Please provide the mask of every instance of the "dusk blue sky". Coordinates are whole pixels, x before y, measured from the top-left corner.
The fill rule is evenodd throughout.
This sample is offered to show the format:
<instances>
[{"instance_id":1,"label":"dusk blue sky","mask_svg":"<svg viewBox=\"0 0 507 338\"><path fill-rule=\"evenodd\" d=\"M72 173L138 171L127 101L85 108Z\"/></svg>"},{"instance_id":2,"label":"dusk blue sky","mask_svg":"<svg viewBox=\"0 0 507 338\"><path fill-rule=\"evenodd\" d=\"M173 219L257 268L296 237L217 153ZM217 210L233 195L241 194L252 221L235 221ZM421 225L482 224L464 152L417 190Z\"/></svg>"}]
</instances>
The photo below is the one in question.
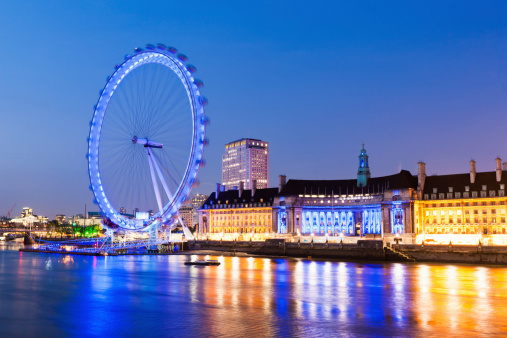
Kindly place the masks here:
<instances>
[{"instance_id":1,"label":"dusk blue sky","mask_svg":"<svg viewBox=\"0 0 507 338\"><path fill-rule=\"evenodd\" d=\"M245 137L259 138L270 143L270 186L278 186L278 174L286 174L289 179L345 179L356 177L361 142L365 142L372 176L390 175L404 168L416 174L418 160L426 161L428 174L468 173L470 158L476 159L478 171L493 171L497 155L507 160L506 135L507 114L507 3L486 1L264 1L121 1L4 1L0 6L0 129L3 141L0 150L0 215L5 214L17 202L13 214L18 215L24 205L32 207L35 213L53 218L59 213L69 215L95 209L87 175L86 142L94 105L107 77L126 54L147 43L163 43L179 48L198 69L197 77L204 81L202 92L210 101L206 111L211 120L207 133L211 145L205 149L206 165L199 174L201 185L195 192L210 193L221 179L221 158L225 143Z\"/></svg>"}]
</instances>

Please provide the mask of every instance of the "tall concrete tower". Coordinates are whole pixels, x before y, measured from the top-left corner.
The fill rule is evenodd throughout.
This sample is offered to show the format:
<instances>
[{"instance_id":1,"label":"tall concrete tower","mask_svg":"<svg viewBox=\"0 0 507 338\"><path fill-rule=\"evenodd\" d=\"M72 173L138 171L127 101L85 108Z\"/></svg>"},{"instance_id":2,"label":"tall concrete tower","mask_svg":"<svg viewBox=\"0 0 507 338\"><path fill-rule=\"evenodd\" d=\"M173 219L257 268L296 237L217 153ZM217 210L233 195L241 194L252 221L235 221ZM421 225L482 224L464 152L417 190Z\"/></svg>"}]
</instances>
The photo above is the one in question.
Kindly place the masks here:
<instances>
[{"instance_id":1,"label":"tall concrete tower","mask_svg":"<svg viewBox=\"0 0 507 338\"><path fill-rule=\"evenodd\" d=\"M359 166L357 176L357 186L360 187L365 187L367 184L368 180L370 177L370 171L368 161L368 156L364 147L364 143L363 142L361 151L359 157Z\"/></svg>"}]
</instances>

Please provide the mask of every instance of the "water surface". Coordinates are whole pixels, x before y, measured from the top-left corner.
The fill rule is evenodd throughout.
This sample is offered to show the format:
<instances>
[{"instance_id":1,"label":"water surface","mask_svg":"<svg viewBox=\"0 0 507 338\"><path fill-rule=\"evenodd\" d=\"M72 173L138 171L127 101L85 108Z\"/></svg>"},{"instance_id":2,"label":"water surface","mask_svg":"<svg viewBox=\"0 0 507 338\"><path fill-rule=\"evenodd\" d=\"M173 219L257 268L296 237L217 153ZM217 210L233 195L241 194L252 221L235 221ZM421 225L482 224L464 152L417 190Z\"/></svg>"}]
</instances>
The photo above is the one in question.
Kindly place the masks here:
<instances>
[{"instance_id":1,"label":"water surface","mask_svg":"<svg viewBox=\"0 0 507 338\"><path fill-rule=\"evenodd\" d=\"M15 244L0 244L0 336L200 336L306 336L310 337L349 336L450 336L507 335L507 267L490 266L387 263L361 263L234 257L205 257L220 260L223 265L206 267L184 266L184 260L206 258L202 256L134 256L100 257L28 253L21 253Z\"/></svg>"}]
</instances>

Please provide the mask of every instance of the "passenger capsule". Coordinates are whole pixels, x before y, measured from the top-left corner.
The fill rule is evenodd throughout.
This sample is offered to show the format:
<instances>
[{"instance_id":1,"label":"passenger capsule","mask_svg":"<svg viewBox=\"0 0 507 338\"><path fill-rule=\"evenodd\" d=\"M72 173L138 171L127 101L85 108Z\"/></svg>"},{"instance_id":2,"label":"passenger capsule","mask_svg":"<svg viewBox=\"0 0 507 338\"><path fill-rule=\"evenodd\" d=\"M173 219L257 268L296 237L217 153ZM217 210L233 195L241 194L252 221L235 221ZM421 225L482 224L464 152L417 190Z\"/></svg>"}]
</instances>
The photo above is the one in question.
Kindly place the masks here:
<instances>
[{"instance_id":1,"label":"passenger capsule","mask_svg":"<svg viewBox=\"0 0 507 338\"><path fill-rule=\"evenodd\" d=\"M137 49L136 47L134 51L137 53L141 52L144 50L141 48L137 47Z\"/></svg>"},{"instance_id":2,"label":"passenger capsule","mask_svg":"<svg viewBox=\"0 0 507 338\"><path fill-rule=\"evenodd\" d=\"M167 47L167 51L169 51L171 53L175 54L179 51L175 48L173 47Z\"/></svg>"},{"instance_id":3,"label":"passenger capsule","mask_svg":"<svg viewBox=\"0 0 507 338\"><path fill-rule=\"evenodd\" d=\"M155 48L156 47L152 44L146 44L145 48L147 49L145 50L154 50Z\"/></svg>"},{"instance_id":4,"label":"passenger capsule","mask_svg":"<svg viewBox=\"0 0 507 338\"><path fill-rule=\"evenodd\" d=\"M195 66L191 65L187 65L187 70L191 73L195 73L197 70Z\"/></svg>"},{"instance_id":5,"label":"passenger capsule","mask_svg":"<svg viewBox=\"0 0 507 338\"><path fill-rule=\"evenodd\" d=\"M157 46L158 49L162 50L166 50L167 48L164 44L158 43Z\"/></svg>"},{"instance_id":6,"label":"passenger capsule","mask_svg":"<svg viewBox=\"0 0 507 338\"><path fill-rule=\"evenodd\" d=\"M180 53L180 54L177 55L177 57L180 61L185 62L189 59L188 58L186 55Z\"/></svg>"},{"instance_id":7,"label":"passenger capsule","mask_svg":"<svg viewBox=\"0 0 507 338\"><path fill-rule=\"evenodd\" d=\"M194 79L194 83L198 88L202 88L203 87L203 83L202 81L198 79Z\"/></svg>"},{"instance_id":8,"label":"passenger capsule","mask_svg":"<svg viewBox=\"0 0 507 338\"><path fill-rule=\"evenodd\" d=\"M199 102L204 106L207 106L208 104L208 99L202 96L199 98Z\"/></svg>"}]
</instances>

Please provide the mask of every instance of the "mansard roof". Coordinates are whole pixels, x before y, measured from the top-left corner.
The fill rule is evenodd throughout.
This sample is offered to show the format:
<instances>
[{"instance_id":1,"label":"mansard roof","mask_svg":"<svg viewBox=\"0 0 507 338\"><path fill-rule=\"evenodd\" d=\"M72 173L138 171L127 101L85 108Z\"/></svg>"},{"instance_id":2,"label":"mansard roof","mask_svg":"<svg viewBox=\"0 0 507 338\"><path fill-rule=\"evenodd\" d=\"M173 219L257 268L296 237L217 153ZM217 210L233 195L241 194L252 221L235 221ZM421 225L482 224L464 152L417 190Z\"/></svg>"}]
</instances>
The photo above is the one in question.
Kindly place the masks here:
<instances>
[{"instance_id":1,"label":"mansard roof","mask_svg":"<svg viewBox=\"0 0 507 338\"><path fill-rule=\"evenodd\" d=\"M496 171L490 172L480 172L476 173L475 183L474 181L473 185L470 181L470 173L427 176L425 181L423 194L432 194L435 187L438 193L449 193L449 187L453 187L453 192L466 192L465 186L469 186L469 191L483 191L482 186L485 185L487 190L500 190L500 184L507 184L507 173L503 171L500 183L496 181Z\"/></svg>"},{"instance_id":2,"label":"mansard roof","mask_svg":"<svg viewBox=\"0 0 507 338\"><path fill-rule=\"evenodd\" d=\"M408 170L402 170L398 173L390 176L376 177L368 179L366 187L360 188L357 187L357 179L339 180L298 180L290 179L279 194L281 196L304 195L330 195L366 193L374 194L386 190L391 190L406 189L410 188L417 189L417 176L413 176Z\"/></svg>"},{"instance_id":3,"label":"mansard roof","mask_svg":"<svg viewBox=\"0 0 507 338\"><path fill-rule=\"evenodd\" d=\"M251 191L252 190L243 190L241 196L239 196L239 190L230 190L219 192L217 199L216 196L216 192L213 192L203 204L202 207L208 205L224 204L247 203L261 203L262 198L262 203L266 203L266 205L272 205L274 197L278 195L278 188L267 188L265 189L256 189L253 197Z\"/></svg>"}]
</instances>

